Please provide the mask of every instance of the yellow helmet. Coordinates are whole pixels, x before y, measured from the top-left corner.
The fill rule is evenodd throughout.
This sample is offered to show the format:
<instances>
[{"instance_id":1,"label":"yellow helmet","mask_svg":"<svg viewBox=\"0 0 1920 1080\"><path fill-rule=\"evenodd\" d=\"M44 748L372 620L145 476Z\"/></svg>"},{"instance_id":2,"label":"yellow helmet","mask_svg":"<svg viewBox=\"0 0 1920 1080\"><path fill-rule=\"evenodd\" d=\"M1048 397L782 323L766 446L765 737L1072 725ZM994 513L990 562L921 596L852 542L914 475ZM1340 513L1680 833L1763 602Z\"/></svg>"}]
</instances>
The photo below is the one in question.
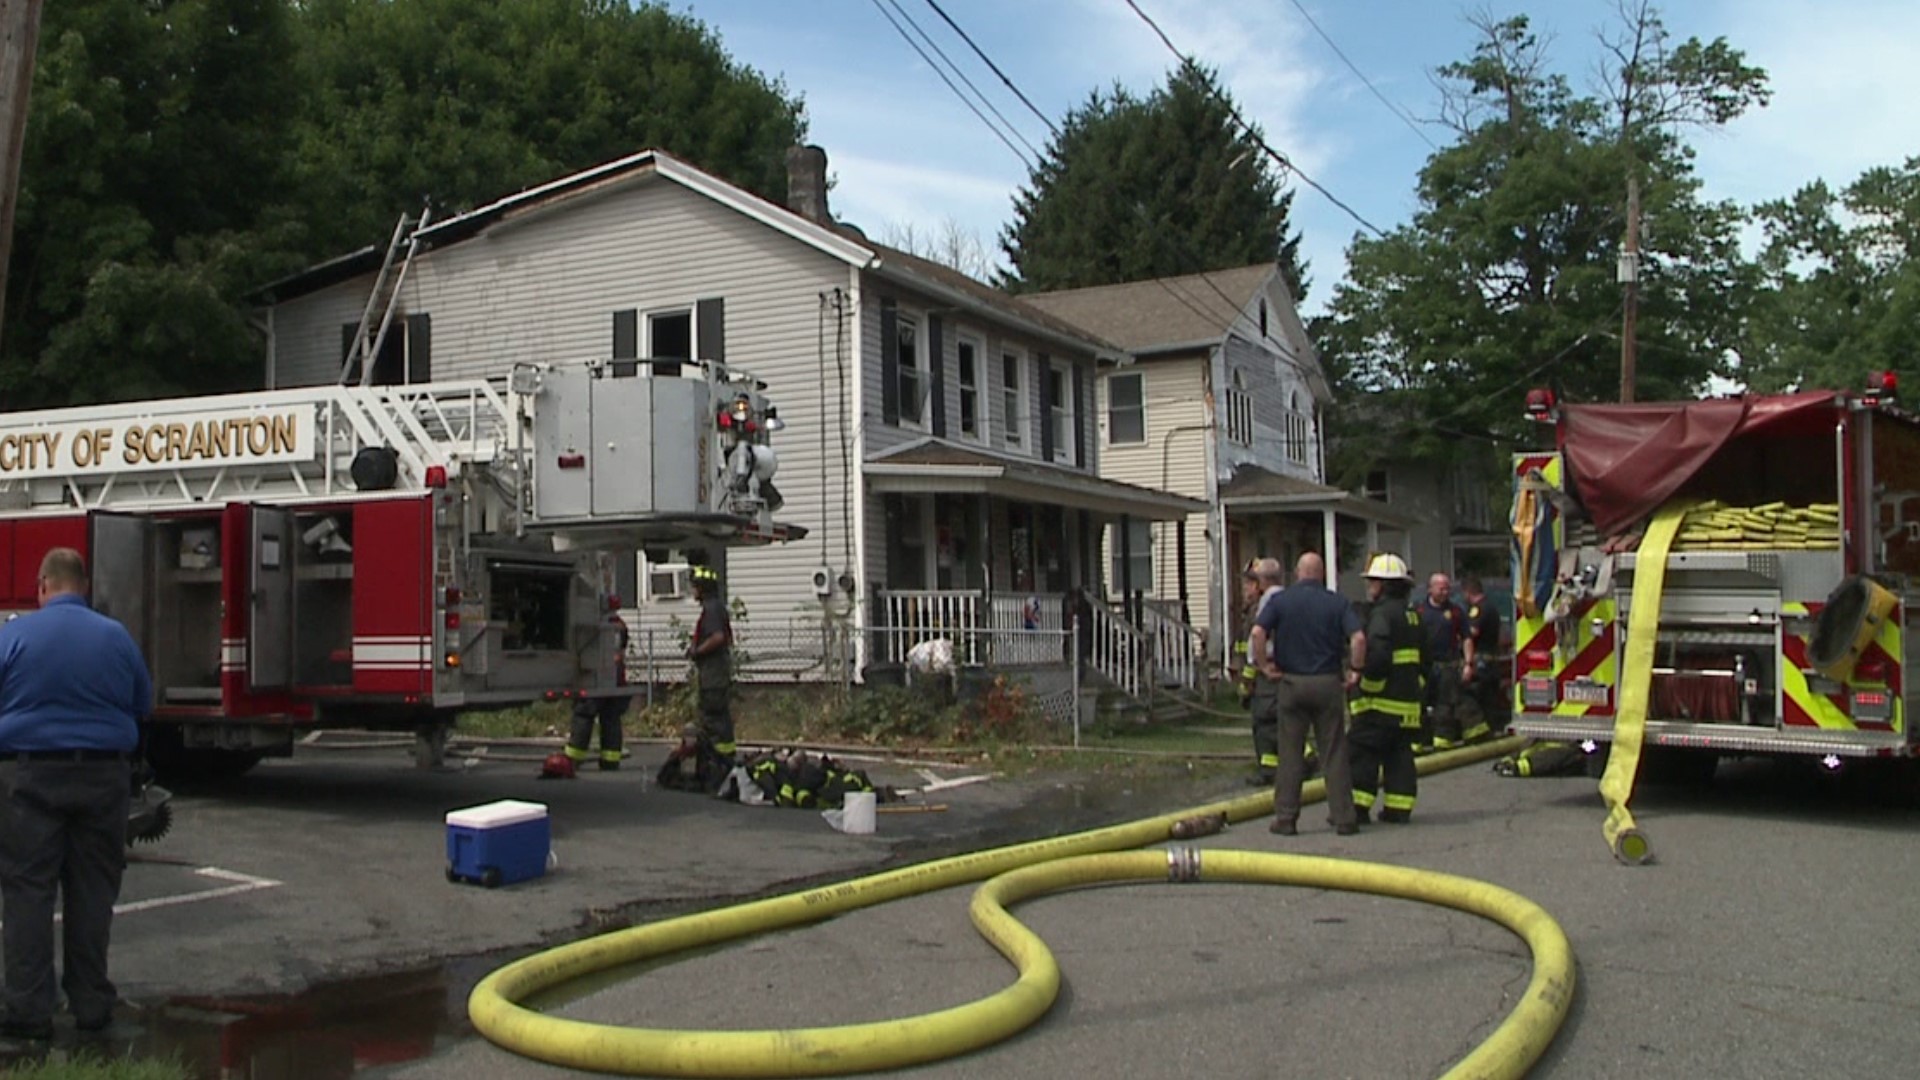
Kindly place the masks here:
<instances>
[{"instance_id":1,"label":"yellow helmet","mask_svg":"<svg viewBox=\"0 0 1920 1080\"><path fill-rule=\"evenodd\" d=\"M1384 552L1373 557L1363 575L1367 579L1413 581L1412 575L1406 563L1400 556Z\"/></svg>"},{"instance_id":2,"label":"yellow helmet","mask_svg":"<svg viewBox=\"0 0 1920 1080\"><path fill-rule=\"evenodd\" d=\"M709 566L699 565L691 568L690 574L691 580L697 583L708 583L717 584L719 579L717 571Z\"/></svg>"}]
</instances>

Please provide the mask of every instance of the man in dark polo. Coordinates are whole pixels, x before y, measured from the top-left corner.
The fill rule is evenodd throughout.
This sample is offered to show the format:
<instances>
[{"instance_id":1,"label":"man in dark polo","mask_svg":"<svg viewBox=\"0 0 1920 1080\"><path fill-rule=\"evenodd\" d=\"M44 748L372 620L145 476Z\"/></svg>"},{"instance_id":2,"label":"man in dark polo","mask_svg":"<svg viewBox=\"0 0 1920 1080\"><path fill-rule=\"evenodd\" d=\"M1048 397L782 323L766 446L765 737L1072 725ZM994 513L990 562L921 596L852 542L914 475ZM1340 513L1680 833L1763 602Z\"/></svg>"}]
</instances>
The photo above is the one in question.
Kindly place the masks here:
<instances>
[{"instance_id":1,"label":"man in dark polo","mask_svg":"<svg viewBox=\"0 0 1920 1080\"><path fill-rule=\"evenodd\" d=\"M87 606L85 564L77 551L56 547L42 559L38 581L39 611L0 625L0 916L6 982L0 1036L28 1040L50 1039L55 1002L54 923L56 893L61 896L64 925L63 987L76 1025L82 1032L103 1031L112 1021L117 992L108 977L109 931L125 865L131 758L139 743L138 722L152 707L152 684L143 656L124 626Z\"/></svg>"},{"instance_id":2,"label":"man in dark polo","mask_svg":"<svg viewBox=\"0 0 1920 1080\"><path fill-rule=\"evenodd\" d=\"M1298 559L1295 584L1277 595L1259 611L1251 637L1250 653L1262 673L1253 708L1276 713L1280 760L1275 785L1275 815L1269 830L1280 835L1296 835L1302 787L1306 776L1305 741L1308 728L1313 730L1323 771L1330 824L1339 835L1353 835L1358 829L1346 735L1346 690L1365 661L1366 638L1357 614L1346 599L1326 589L1324 561L1311 551Z\"/></svg>"}]
</instances>

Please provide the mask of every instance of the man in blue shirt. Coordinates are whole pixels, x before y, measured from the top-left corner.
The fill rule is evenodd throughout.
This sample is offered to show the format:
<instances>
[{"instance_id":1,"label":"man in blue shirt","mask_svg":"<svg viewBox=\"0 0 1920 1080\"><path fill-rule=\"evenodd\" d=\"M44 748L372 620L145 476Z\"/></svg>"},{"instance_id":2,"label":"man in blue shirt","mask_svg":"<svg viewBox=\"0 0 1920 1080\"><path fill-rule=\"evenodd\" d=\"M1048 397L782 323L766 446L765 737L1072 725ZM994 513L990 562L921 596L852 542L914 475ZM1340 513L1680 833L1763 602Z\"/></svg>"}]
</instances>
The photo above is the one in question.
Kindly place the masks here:
<instances>
[{"instance_id":1,"label":"man in blue shirt","mask_svg":"<svg viewBox=\"0 0 1920 1080\"><path fill-rule=\"evenodd\" d=\"M139 722L152 708L152 684L142 653L122 624L91 610L83 596L88 576L78 551L55 547L42 560L37 585L41 610L0 625L0 923L0 946L4 947L5 1009L0 1036L33 1040L50 1039L55 1001L53 930L55 896L61 894L65 922L63 987L77 1027L84 1032L106 1029L118 997L106 970L110 927L124 872L131 758L139 743Z\"/></svg>"},{"instance_id":2,"label":"man in blue shirt","mask_svg":"<svg viewBox=\"0 0 1920 1080\"><path fill-rule=\"evenodd\" d=\"M1330 822L1339 835L1353 835L1358 829L1346 735L1346 688L1357 683L1357 670L1365 664L1366 639L1360 620L1349 602L1326 588L1324 561L1311 551L1298 559L1295 584L1274 597L1261 608L1251 635L1250 655L1262 671L1254 702L1255 713L1270 709L1276 717L1280 759L1275 785L1275 816L1269 830L1280 835L1295 835L1306 771L1305 743L1308 727L1313 729L1324 778Z\"/></svg>"}]
</instances>

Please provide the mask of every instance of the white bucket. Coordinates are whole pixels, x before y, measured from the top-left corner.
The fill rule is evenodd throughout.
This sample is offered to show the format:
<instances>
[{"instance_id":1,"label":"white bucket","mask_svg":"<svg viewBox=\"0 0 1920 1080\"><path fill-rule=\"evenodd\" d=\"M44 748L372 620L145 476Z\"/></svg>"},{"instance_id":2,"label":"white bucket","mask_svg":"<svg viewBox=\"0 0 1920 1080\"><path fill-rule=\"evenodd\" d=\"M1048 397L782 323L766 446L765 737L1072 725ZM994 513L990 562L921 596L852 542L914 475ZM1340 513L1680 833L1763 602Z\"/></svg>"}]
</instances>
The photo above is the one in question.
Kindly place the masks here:
<instances>
[{"instance_id":1,"label":"white bucket","mask_svg":"<svg viewBox=\"0 0 1920 1080\"><path fill-rule=\"evenodd\" d=\"M842 830L848 834L857 835L871 834L875 831L876 817L876 794L872 792L850 792L845 795L843 807Z\"/></svg>"}]
</instances>

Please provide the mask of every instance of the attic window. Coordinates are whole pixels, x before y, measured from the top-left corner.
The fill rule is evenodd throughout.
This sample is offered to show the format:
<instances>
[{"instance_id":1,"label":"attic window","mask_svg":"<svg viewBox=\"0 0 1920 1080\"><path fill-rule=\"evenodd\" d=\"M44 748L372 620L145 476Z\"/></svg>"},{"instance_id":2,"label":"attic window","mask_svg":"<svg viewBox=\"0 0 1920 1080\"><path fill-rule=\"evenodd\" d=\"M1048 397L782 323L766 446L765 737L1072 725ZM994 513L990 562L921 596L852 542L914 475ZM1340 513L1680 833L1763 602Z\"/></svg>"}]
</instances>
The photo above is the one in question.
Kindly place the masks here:
<instances>
[{"instance_id":1,"label":"attic window","mask_svg":"<svg viewBox=\"0 0 1920 1080\"><path fill-rule=\"evenodd\" d=\"M1252 398L1245 385L1245 375L1237 368L1232 374L1232 384L1226 392L1226 429L1228 440L1242 446L1252 446L1254 427Z\"/></svg>"},{"instance_id":2,"label":"attic window","mask_svg":"<svg viewBox=\"0 0 1920 1080\"><path fill-rule=\"evenodd\" d=\"M1268 334L1268 310L1266 301L1263 297L1258 304L1258 326L1260 334L1264 337Z\"/></svg>"}]
</instances>

